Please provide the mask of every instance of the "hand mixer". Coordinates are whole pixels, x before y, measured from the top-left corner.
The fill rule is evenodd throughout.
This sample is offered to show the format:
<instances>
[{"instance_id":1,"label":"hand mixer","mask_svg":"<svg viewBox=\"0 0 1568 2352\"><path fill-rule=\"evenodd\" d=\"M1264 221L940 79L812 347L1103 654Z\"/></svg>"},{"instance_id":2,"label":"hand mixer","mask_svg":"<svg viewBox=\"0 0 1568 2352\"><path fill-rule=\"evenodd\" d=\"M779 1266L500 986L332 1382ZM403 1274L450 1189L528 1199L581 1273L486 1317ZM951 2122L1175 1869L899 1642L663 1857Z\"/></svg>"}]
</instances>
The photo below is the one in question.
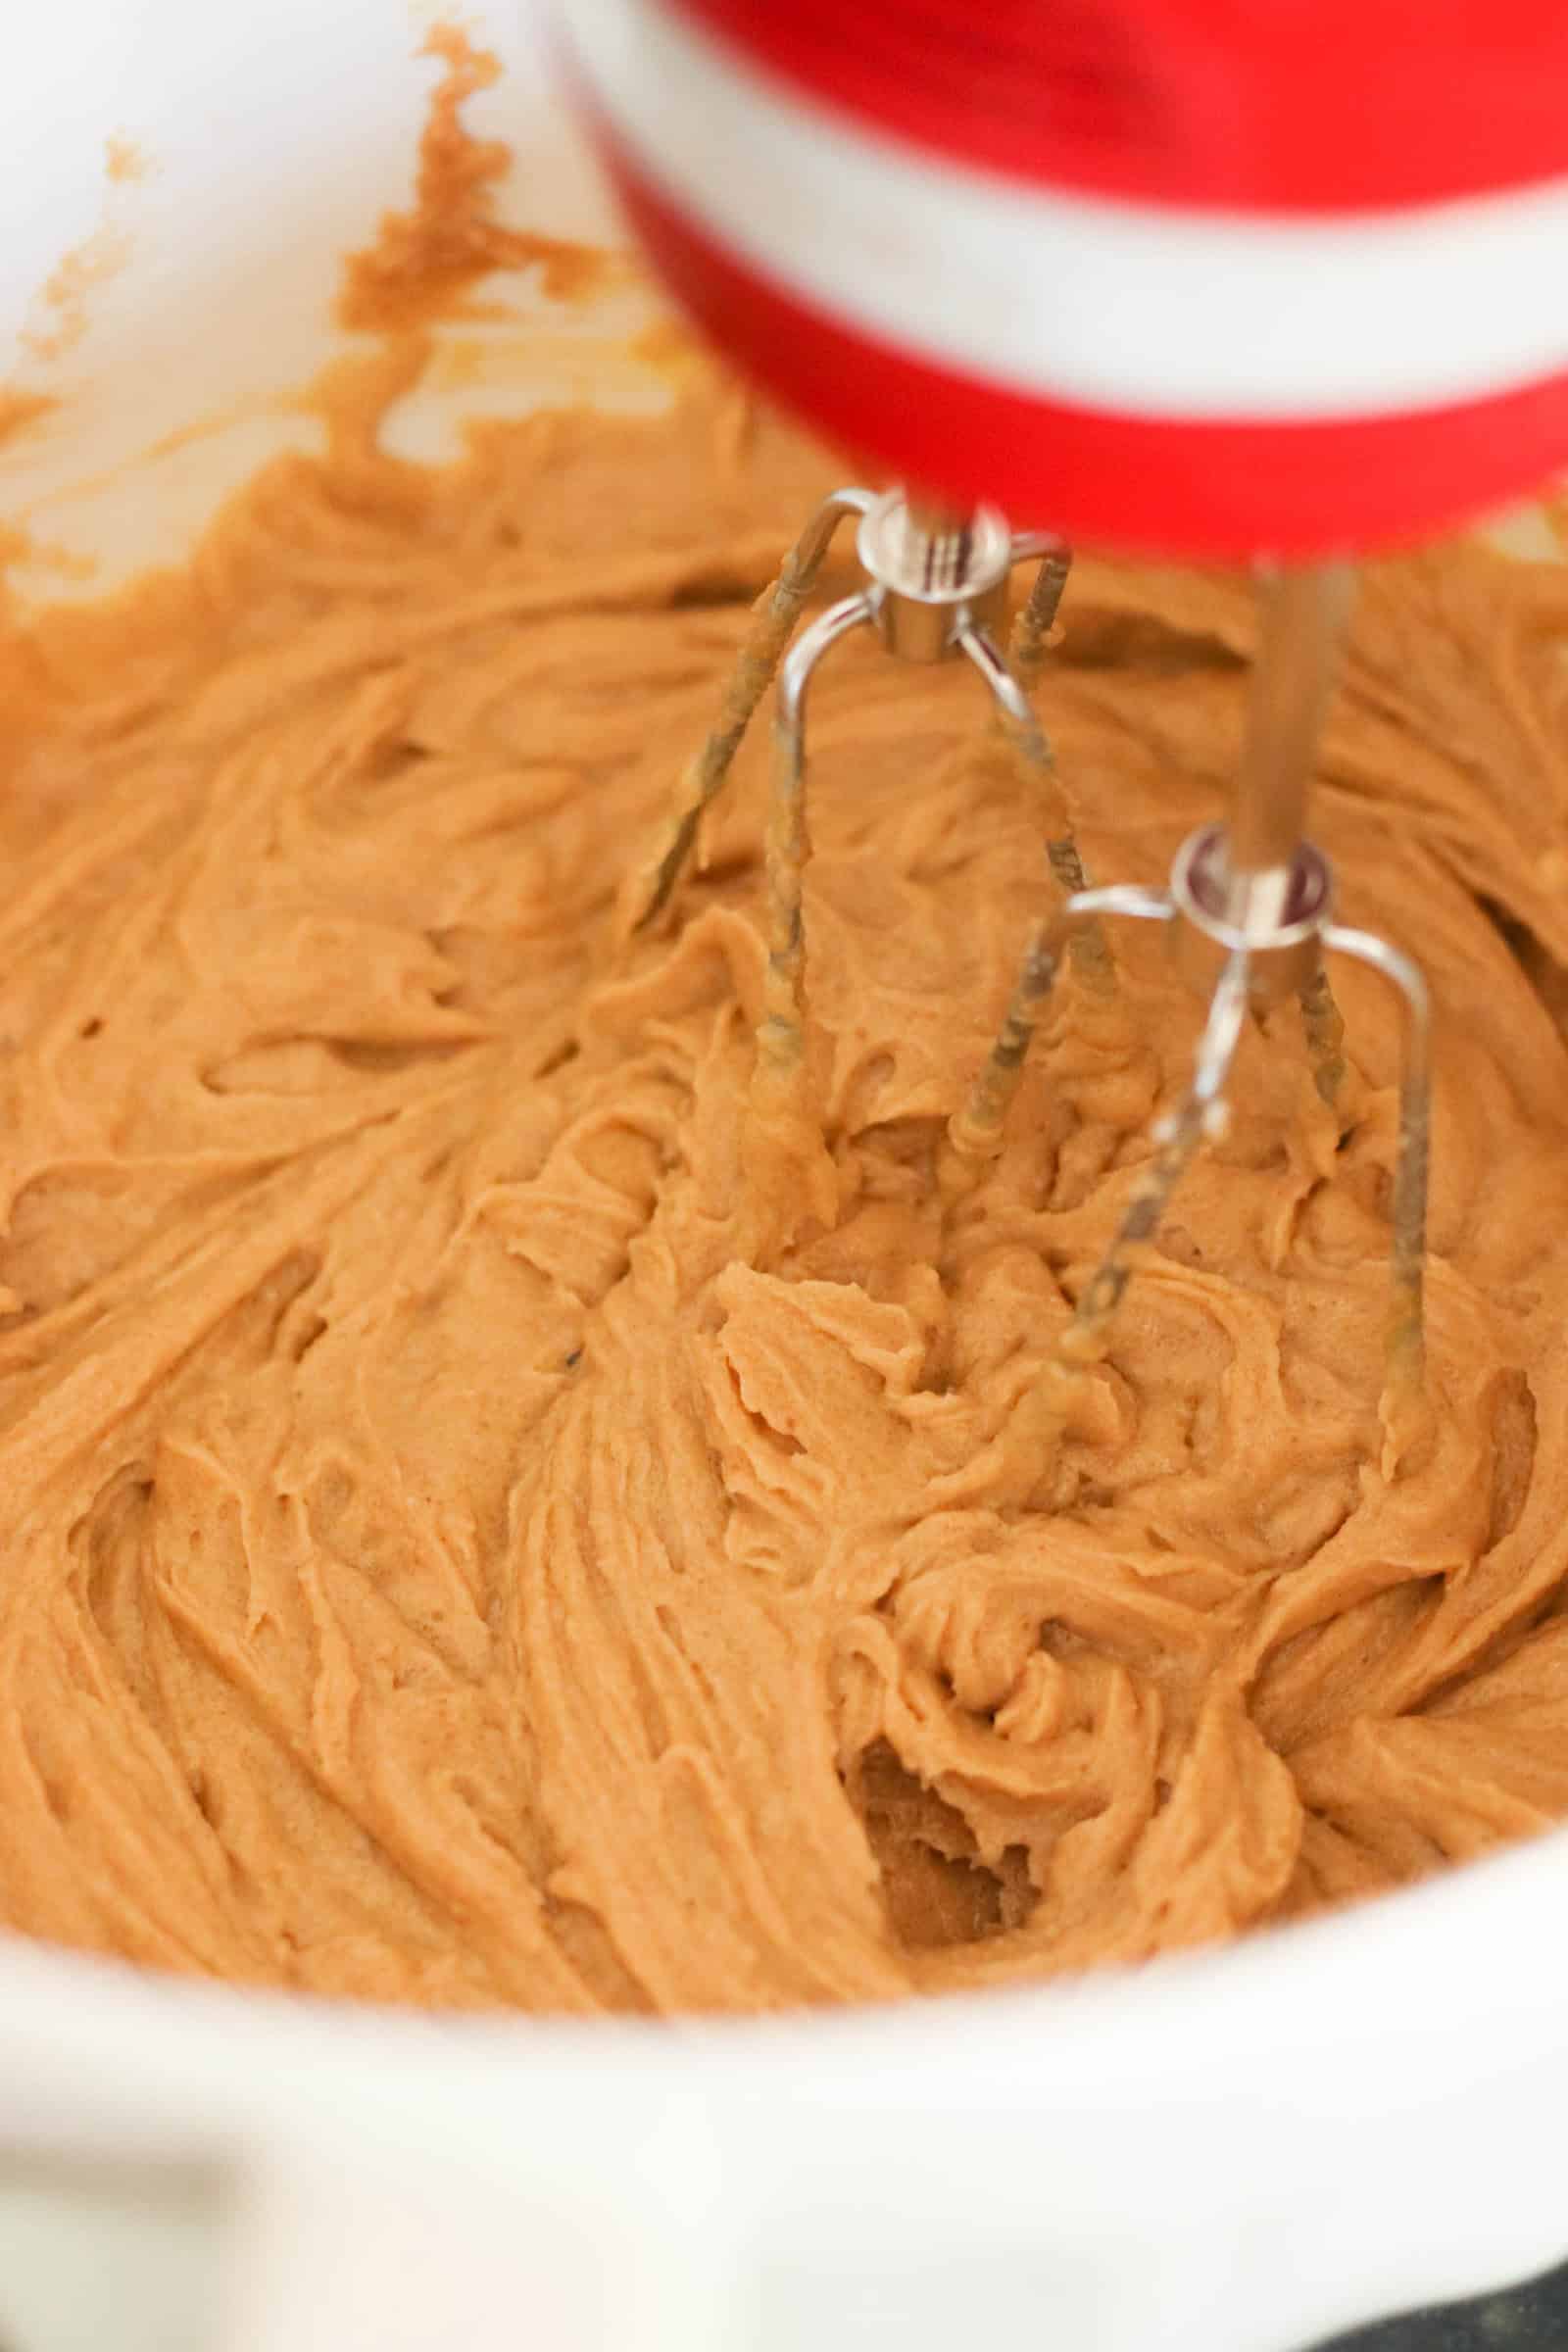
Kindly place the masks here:
<instances>
[{"instance_id":1,"label":"hand mixer","mask_svg":"<svg viewBox=\"0 0 1568 2352\"><path fill-rule=\"evenodd\" d=\"M1389 942L1334 921L1332 868L1304 832L1307 794L1351 604L1348 551L1438 526L1528 490L1568 460L1568 360L1549 294L1568 244L1568 12L1555 0L1443 0L1414 23L1397 0L571 0L567 64L632 221L673 290L731 358L819 427L872 454L919 491L841 491L809 522L758 612L715 728L693 764L638 912L647 922L666 904L761 695L781 662L769 845L770 953L755 1092L763 1100L801 1086L806 694L813 668L844 636L873 625L896 658L971 662L1020 760L1047 777L1052 759L1030 700L1071 560L1063 532L1198 559L1245 559L1259 566L1260 645L1232 816L1184 842L1164 891L1091 885L1068 828L1048 845L1059 898L1030 939L1000 1035L949 1135L943 1180L960 1186L997 1149L1034 1030L1068 949L1090 986L1112 987L1104 919L1158 921L1207 1006L1190 1079L1056 1351L1060 1372L1099 1354L1133 1263L1205 1134L1214 1127L1248 1009L1298 994L1320 1094L1332 1103L1346 1063L1325 952L1368 964L1396 990L1404 1011L1389 1396L1420 1384L1430 1084L1427 996L1418 968ZM853 515L864 584L786 647L837 526ZM996 636L1012 565L1041 563L1005 654ZM1054 526L1014 537L991 498Z\"/></svg>"}]
</instances>

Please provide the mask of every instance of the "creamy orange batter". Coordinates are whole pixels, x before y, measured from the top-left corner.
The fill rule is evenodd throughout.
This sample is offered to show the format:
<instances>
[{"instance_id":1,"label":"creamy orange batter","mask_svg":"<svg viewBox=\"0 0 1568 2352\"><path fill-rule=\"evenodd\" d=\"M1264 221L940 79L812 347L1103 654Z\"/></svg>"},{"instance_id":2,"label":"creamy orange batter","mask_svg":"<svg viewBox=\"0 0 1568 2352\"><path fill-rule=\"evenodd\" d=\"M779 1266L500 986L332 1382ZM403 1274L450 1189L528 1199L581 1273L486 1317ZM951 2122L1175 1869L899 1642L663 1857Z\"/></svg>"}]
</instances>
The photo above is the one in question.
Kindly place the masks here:
<instances>
[{"instance_id":1,"label":"creamy orange batter","mask_svg":"<svg viewBox=\"0 0 1568 2352\"><path fill-rule=\"evenodd\" d=\"M368 430L271 467L224 516L187 572L3 643L0 675L0 1917L30 1935L243 1982L451 2005L748 2009L1026 1979L1182 1946L1402 1883L1568 1814L1568 1065L1561 1027L1568 955L1567 572L1463 546L1371 570L1322 767L1319 834L1342 863L1346 917L1382 927L1424 959L1441 1019L1429 1302L1434 1437L1388 1479L1378 1416L1397 1019L1370 975L1343 975L1352 1075L1340 1119L1316 1098L1293 1006L1243 1046L1232 1127L1182 1193L1059 1445L1041 1447L1026 1403L1184 1072L1199 1013L1134 933L1109 1012L1069 981L1032 1059L1004 1156L945 1210L934 1167L1048 891L1045 811L1006 760L967 669L909 670L858 643L814 689L808 923L811 1087L832 1170L821 1218L795 1214L799 1162L746 1130L760 980L764 742L748 747L697 874L654 934L626 945L614 906L712 712L756 597L832 468L723 385L697 382L669 420L619 424L563 414L481 433L464 466L429 474L378 456ZM1039 701L1096 874L1153 882L1233 776L1254 618L1241 583L1081 562Z\"/></svg>"}]
</instances>

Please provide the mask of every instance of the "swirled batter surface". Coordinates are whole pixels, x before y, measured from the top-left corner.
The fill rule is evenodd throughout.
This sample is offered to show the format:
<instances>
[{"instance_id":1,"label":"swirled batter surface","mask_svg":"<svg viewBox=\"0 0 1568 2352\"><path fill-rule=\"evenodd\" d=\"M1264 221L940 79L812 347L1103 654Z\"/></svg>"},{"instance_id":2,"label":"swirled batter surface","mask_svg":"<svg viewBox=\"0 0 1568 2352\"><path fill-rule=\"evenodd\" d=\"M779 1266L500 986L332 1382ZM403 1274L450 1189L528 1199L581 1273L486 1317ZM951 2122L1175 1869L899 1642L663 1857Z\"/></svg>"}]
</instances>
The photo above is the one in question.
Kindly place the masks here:
<instances>
[{"instance_id":1,"label":"swirled batter surface","mask_svg":"<svg viewBox=\"0 0 1568 2352\"><path fill-rule=\"evenodd\" d=\"M1198 1015L1136 936L1109 1013L1068 985L1032 1060L1005 1152L971 1198L943 1214L932 1167L1048 891L1045 809L1006 761L966 671L906 669L856 644L821 676L811 710L810 1053L837 1210L787 1239L793 1169L748 1148L745 1105L759 1001L764 746L749 747L709 847L662 928L627 947L613 907L709 719L755 597L828 473L823 459L724 389L698 382L662 422L553 416L482 434L463 466L420 474L356 435L264 474L181 575L5 645L0 936L0 1917L31 1935L244 1982L450 2005L747 2009L1024 1979L1185 1945L1400 1884L1568 1813L1568 1068L1559 1022L1568 956L1568 574L1463 546L1371 570L1322 767L1319 832L1341 861L1348 918L1380 925L1425 959L1441 1021L1430 1307L1434 1435L1388 1477L1377 1411L1398 1025L1373 977L1343 976L1352 1070L1338 1117L1314 1094L1293 1006L1245 1042L1231 1128L1185 1187L1059 1447L1041 1448L1021 1408L1181 1081ZM1239 583L1082 562L1040 702L1096 872L1152 882L1233 774L1253 621Z\"/></svg>"}]
</instances>

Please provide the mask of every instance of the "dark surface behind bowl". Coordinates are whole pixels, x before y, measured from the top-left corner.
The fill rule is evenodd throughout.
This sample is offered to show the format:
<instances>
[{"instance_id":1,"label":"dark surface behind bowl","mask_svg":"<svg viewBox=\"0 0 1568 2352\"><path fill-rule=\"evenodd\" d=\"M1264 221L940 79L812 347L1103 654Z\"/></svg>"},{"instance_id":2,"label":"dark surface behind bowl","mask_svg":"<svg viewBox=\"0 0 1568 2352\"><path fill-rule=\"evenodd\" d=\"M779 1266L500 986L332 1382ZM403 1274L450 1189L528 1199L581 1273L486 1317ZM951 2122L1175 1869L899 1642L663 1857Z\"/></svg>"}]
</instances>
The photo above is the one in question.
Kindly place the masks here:
<instances>
[{"instance_id":1,"label":"dark surface behind bowl","mask_svg":"<svg viewBox=\"0 0 1568 2352\"><path fill-rule=\"evenodd\" d=\"M1343 2336L1316 2348L1316 2352L1568 2352L1568 2265L1526 2286L1474 2302L1410 2315Z\"/></svg>"}]
</instances>

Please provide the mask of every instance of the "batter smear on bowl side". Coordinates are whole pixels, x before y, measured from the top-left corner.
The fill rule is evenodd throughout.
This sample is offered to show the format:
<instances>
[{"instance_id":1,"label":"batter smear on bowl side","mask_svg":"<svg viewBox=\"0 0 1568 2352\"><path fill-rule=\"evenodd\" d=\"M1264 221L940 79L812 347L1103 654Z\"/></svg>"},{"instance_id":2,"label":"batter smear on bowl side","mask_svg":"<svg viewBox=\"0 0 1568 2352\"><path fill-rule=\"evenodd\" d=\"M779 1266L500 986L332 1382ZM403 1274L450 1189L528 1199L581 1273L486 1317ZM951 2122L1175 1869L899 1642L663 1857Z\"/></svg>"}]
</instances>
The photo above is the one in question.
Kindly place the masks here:
<instances>
[{"instance_id":1,"label":"batter smear on bowl side","mask_svg":"<svg viewBox=\"0 0 1568 2352\"><path fill-rule=\"evenodd\" d=\"M224 513L190 566L108 606L9 625L0 665L0 1919L25 1934L239 1982L454 2006L742 2010L1032 1979L1195 1943L1401 1884L1568 1815L1568 571L1463 545L1369 569L1320 781L1321 834L1351 879L1347 909L1420 953L1439 1011L1428 1437L1387 1477L1379 1416L1396 1014L1371 976L1342 977L1351 1067L1333 1112L1315 1091L1292 1006L1245 1041L1231 1132L1199 1160L1057 1444L1041 1448L1027 1398L1150 1150L1149 1120L1184 1074L1195 1011L1152 954L1107 1004L1068 975L1029 1066L1004 1152L967 1196L944 1196L935 1163L1047 892L1047 823L962 676L849 649L813 689L808 1051L831 1178L803 1221L799 1152L745 1128L761 978L761 740L747 749L701 873L633 940L616 900L658 829L764 583L835 464L695 366L670 416L628 423L572 412L476 430L462 464L428 472L378 453L362 370L326 458L279 461ZM1081 560L1038 702L1093 865L1155 881L1233 776L1254 619L1244 582ZM443 304L502 260L589 268L483 234L496 166L456 116L474 64L457 47L425 150L429 241L381 246L382 401L418 367L420 252Z\"/></svg>"}]
</instances>

